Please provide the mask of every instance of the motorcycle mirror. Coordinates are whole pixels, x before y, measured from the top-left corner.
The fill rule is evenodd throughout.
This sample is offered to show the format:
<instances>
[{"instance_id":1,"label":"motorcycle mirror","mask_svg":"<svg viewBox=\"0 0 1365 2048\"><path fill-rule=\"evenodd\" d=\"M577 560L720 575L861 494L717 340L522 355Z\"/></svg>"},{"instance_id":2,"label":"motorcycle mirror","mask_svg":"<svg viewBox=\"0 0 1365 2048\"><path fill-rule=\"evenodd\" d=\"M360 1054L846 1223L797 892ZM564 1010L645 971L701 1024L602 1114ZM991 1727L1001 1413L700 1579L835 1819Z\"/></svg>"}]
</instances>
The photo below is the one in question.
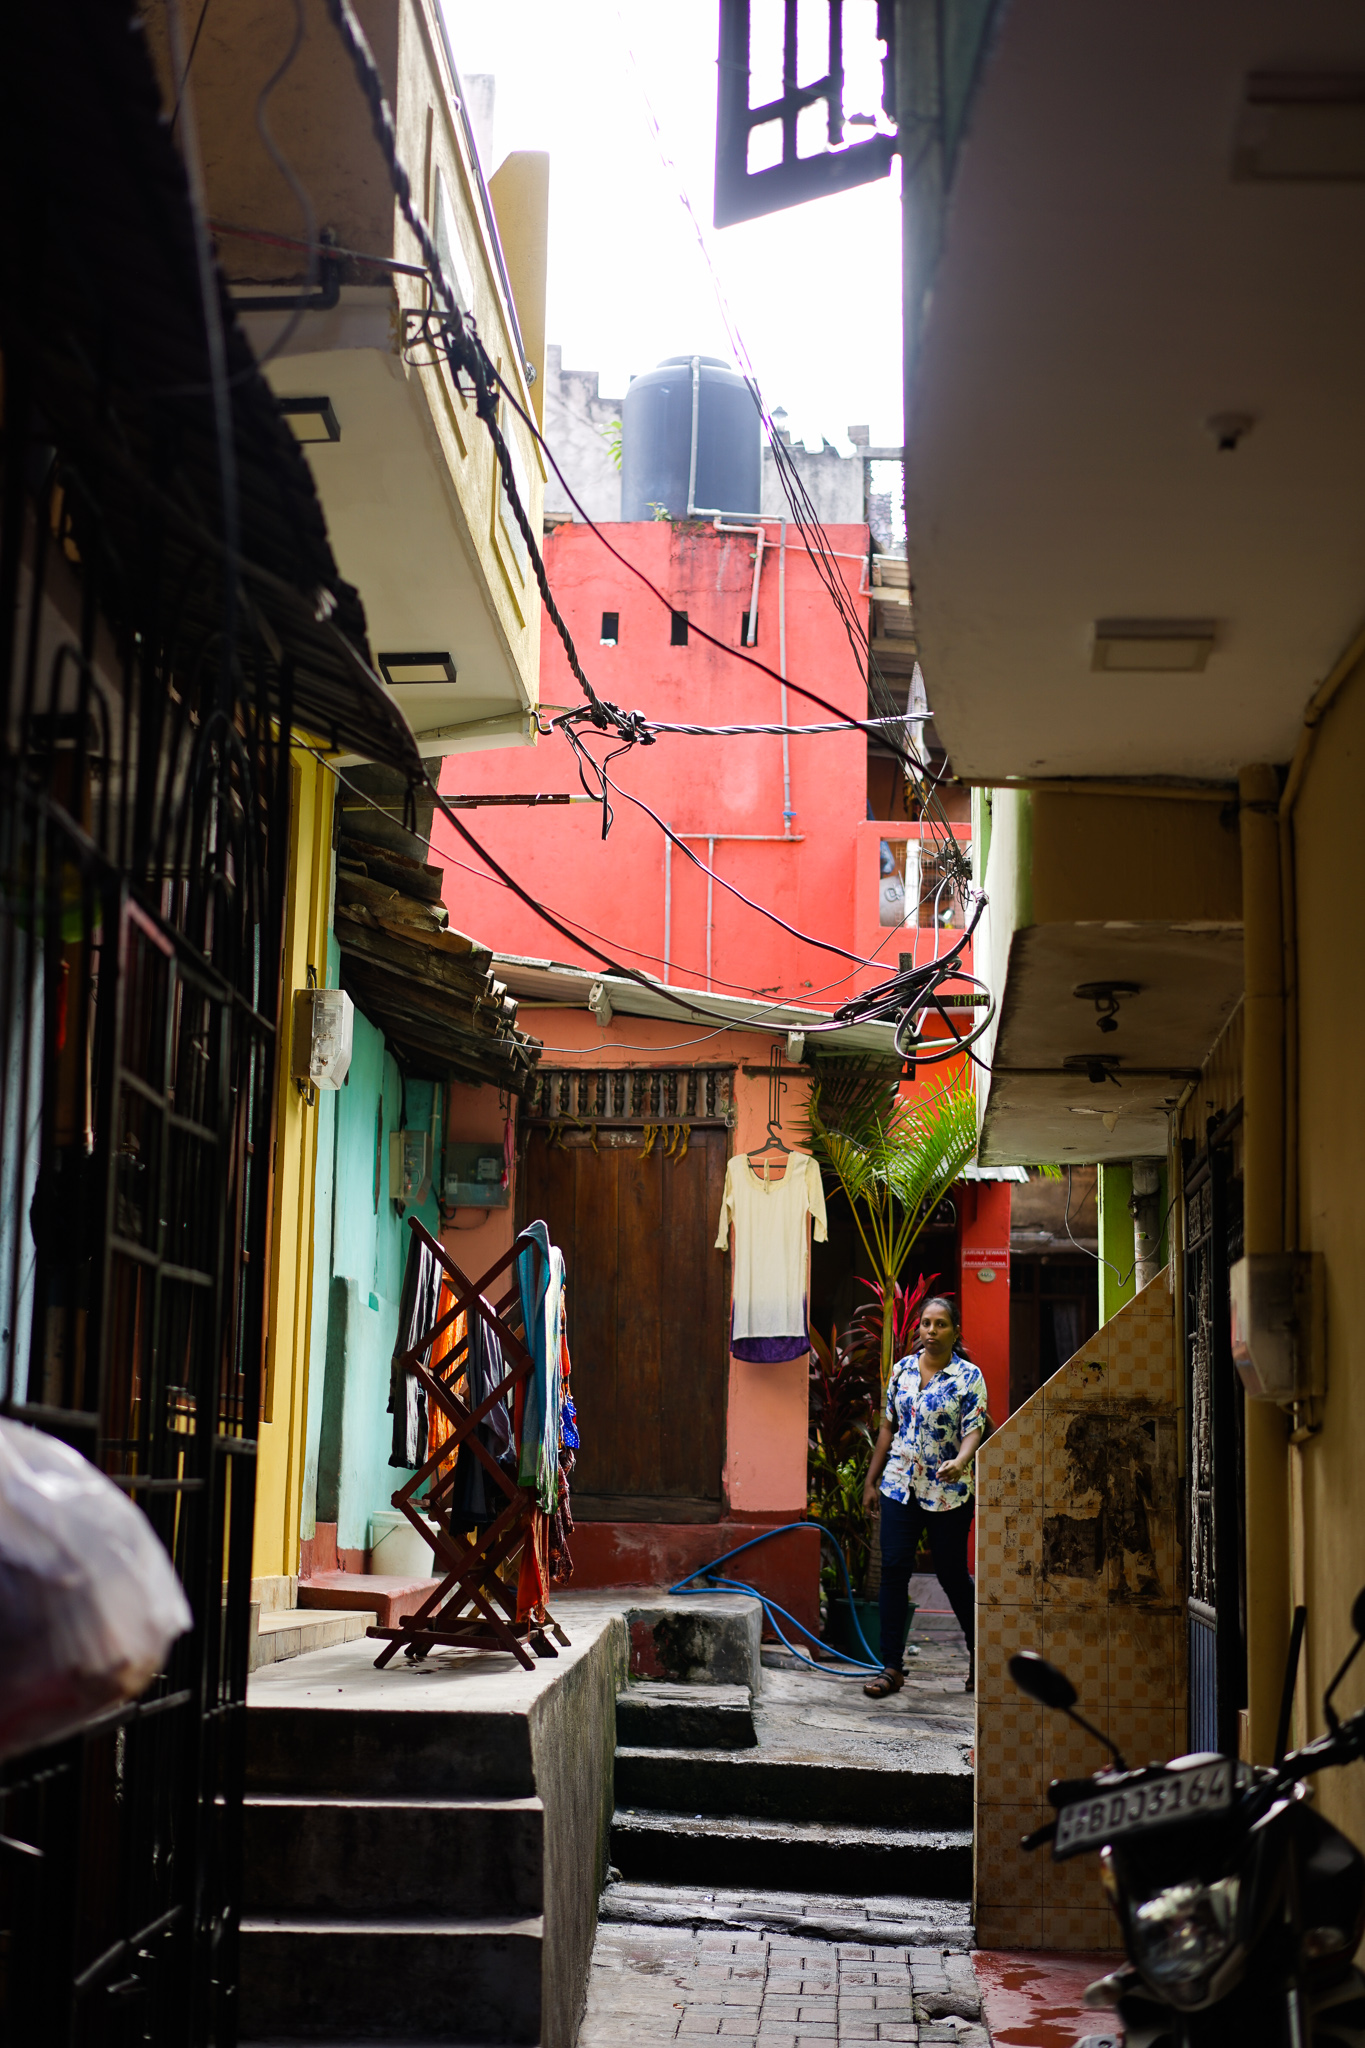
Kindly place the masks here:
<instances>
[{"instance_id":1,"label":"motorcycle mirror","mask_svg":"<svg viewBox=\"0 0 1365 2048\"><path fill-rule=\"evenodd\" d=\"M1076 1704L1077 1692L1062 1672L1037 1653L1024 1651L1011 1657L1008 1667L1011 1678L1024 1693L1042 1705L1060 1711L1068 1711Z\"/></svg>"},{"instance_id":2,"label":"motorcycle mirror","mask_svg":"<svg viewBox=\"0 0 1365 2048\"><path fill-rule=\"evenodd\" d=\"M1336 1734L1340 1724L1332 1705L1333 1696L1365 1643L1365 1587L1356 1597L1351 1612L1351 1623L1356 1636L1355 1643L1329 1684L1323 1698L1323 1713L1330 1732Z\"/></svg>"},{"instance_id":3,"label":"motorcycle mirror","mask_svg":"<svg viewBox=\"0 0 1365 2048\"><path fill-rule=\"evenodd\" d=\"M1062 1672L1037 1653L1024 1651L1010 1658L1008 1668L1013 1681L1027 1695L1043 1705L1066 1714L1109 1751L1119 1769L1126 1768L1121 1752L1104 1734L1074 1710L1077 1696L1075 1688Z\"/></svg>"}]
</instances>

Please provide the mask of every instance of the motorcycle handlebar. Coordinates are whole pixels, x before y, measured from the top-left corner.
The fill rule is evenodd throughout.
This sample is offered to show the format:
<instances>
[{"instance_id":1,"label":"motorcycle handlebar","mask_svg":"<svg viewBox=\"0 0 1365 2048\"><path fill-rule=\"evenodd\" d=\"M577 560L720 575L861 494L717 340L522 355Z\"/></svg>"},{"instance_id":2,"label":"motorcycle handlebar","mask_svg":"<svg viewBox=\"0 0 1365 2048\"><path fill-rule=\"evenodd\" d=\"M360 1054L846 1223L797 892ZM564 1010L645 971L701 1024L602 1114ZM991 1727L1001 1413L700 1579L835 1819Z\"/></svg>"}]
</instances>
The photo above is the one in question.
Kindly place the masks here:
<instances>
[{"instance_id":1,"label":"motorcycle handlebar","mask_svg":"<svg viewBox=\"0 0 1365 2048\"><path fill-rule=\"evenodd\" d=\"M1334 1730L1286 1756L1276 1771L1274 1784L1286 1786L1309 1776L1324 1768L1357 1760L1365 1751L1365 1708Z\"/></svg>"}]
</instances>

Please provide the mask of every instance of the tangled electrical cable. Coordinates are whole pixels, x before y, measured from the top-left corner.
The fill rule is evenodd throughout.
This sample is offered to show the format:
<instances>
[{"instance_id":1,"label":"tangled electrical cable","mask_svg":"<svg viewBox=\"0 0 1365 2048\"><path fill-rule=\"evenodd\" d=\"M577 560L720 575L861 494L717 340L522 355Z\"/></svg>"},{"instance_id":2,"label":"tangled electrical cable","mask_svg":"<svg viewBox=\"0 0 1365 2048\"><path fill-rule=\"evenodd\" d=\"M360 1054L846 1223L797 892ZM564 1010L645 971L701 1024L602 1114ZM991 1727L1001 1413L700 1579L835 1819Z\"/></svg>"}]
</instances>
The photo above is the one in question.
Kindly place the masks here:
<instances>
[{"instance_id":1,"label":"tangled electrical cable","mask_svg":"<svg viewBox=\"0 0 1365 2048\"><path fill-rule=\"evenodd\" d=\"M586 674L549 583L542 553L523 504L498 412L506 401L538 441L572 503L610 552L667 607L669 600L636 565L629 562L582 510L532 417L495 369L471 316L461 309L443 269L437 248L413 201L411 182L398 151L395 128L377 65L349 0L326 0L328 15L353 65L401 213L420 248L432 292L443 304L408 310L433 363L444 359L490 437L503 491L527 551L541 597L586 703L551 719L548 729L560 731L574 750L583 787L601 802L604 838L610 828L612 791L643 809L692 862L758 912L800 940L863 966L873 964L841 947L809 937L739 891L699 860L643 800L620 788L609 775L611 762L635 745L655 745L655 731L647 717L601 698ZM956 879L964 905L974 904L962 936L949 953L920 968L904 970L864 996L855 996L831 1018L804 1027L807 1037L846 1028L850 1023L896 1019L895 1044L900 1057L931 1065L967 1053L993 1021L994 1009L968 1034L957 1032L939 996L948 980L978 982L959 966L986 901L963 874ZM443 817L497 878L543 921L614 973L656 993L661 986L585 940L525 889L475 837L427 774L426 785ZM698 637L778 680L849 727L866 726L820 696L698 628ZM753 1028L755 1016L723 1019L667 989L669 1001L702 1021ZM588 751L580 728L587 724L620 742L603 760ZM949 1037L925 1039L922 1024L930 1008L941 1018ZM910 776L917 765L901 743L886 739Z\"/></svg>"}]
</instances>

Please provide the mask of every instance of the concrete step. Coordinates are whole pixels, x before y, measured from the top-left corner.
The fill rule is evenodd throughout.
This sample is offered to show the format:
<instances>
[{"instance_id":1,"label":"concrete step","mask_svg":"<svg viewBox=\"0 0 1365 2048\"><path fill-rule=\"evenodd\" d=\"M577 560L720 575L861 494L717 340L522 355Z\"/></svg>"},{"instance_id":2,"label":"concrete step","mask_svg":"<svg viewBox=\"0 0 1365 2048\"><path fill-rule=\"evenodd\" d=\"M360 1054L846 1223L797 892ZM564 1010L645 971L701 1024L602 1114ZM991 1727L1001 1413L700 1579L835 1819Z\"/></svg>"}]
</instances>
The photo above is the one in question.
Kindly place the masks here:
<instances>
[{"instance_id":1,"label":"concrete step","mask_svg":"<svg viewBox=\"0 0 1365 2048\"><path fill-rule=\"evenodd\" d=\"M850 1897L836 1894L653 1884L620 1880L608 1884L599 1903L601 1922L697 1928L720 1928L759 1932L796 1932L807 1938L891 1947L921 1947L962 1952L975 1945L969 1901L905 1895Z\"/></svg>"},{"instance_id":2,"label":"concrete step","mask_svg":"<svg viewBox=\"0 0 1365 2048\"><path fill-rule=\"evenodd\" d=\"M540 2040L542 1922L540 1917L343 1919L251 1915L241 1922L241 2033L247 2040L334 2042L365 2040L476 2044L534 2044Z\"/></svg>"},{"instance_id":3,"label":"concrete step","mask_svg":"<svg viewBox=\"0 0 1365 2048\"><path fill-rule=\"evenodd\" d=\"M894 1767L894 1755L880 1768L875 1761L855 1762L836 1755L826 1760L808 1756L773 1754L766 1749L727 1752L719 1749L618 1747L615 1756L615 1794L618 1807L715 1816L733 1815L782 1821L873 1824L895 1827L971 1829L973 1810L973 1776L970 1768L940 1750L941 1767L908 1771Z\"/></svg>"},{"instance_id":4,"label":"concrete step","mask_svg":"<svg viewBox=\"0 0 1365 2048\"><path fill-rule=\"evenodd\" d=\"M503 1800L449 1798L405 1801L358 1798L255 1794L243 1805L247 1912L258 1915L365 1916L381 1900L387 1914L418 1917L502 1914L515 1919L540 1913L543 1902L544 1809L539 1798Z\"/></svg>"},{"instance_id":5,"label":"concrete step","mask_svg":"<svg viewBox=\"0 0 1365 2048\"><path fill-rule=\"evenodd\" d=\"M380 1799L485 1797L526 1798L536 1793L529 1715L470 1703L472 1692L451 1692L449 1673L402 1664L384 1692L378 1683L390 1673L374 1673L369 1643L345 1646L361 1660L357 1669L337 1671L347 1683L337 1685L324 1658L301 1661L289 1667L298 1679L278 1703L257 1684L248 1713L246 1771L248 1792ZM414 1688L430 1694L432 1712L413 1711ZM398 1703L369 1705L370 1698ZM353 1695L367 1703L352 1708Z\"/></svg>"},{"instance_id":6,"label":"concrete step","mask_svg":"<svg viewBox=\"0 0 1365 2048\"><path fill-rule=\"evenodd\" d=\"M742 1750L756 1745L752 1698L748 1685L697 1684L643 1681L618 1692L616 1703L616 1733L618 1745L655 1749Z\"/></svg>"},{"instance_id":7,"label":"concrete step","mask_svg":"<svg viewBox=\"0 0 1365 2048\"><path fill-rule=\"evenodd\" d=\"M362 1637L375 1618L375 1609L297 1607L264 1609L256 1616L248 1658L249 1671Z\"/></svg>"},{"instance_id":8,"label":"concrete step","mask_svg":"<svg viewBox=\"0 0 1365 2048\"><path fill-rule=\"evenodd\" d=\"M437 1578L334 1570L314 1573L310 1579L298 1582L298 1603L305 1608L344 1608L376 1611L379 1626L396 1627L403 1616L417 1611L440 1582Z\"/></svg>"},{"instance_id":9,"label":"concrete step","mask_svg":"<svg viewBox=\"0 0 1365 2048\"><path fill-rule=\"evenodd\" d=\"M624 1879L667 1884L816 1891L845 1895L913 1892L922 1896L967 1900L971 1894L973 1853L971 1829L938 1829L797 1822L618 1809L612 1821L611 1858Z\"/></svg>"}]
</instances>

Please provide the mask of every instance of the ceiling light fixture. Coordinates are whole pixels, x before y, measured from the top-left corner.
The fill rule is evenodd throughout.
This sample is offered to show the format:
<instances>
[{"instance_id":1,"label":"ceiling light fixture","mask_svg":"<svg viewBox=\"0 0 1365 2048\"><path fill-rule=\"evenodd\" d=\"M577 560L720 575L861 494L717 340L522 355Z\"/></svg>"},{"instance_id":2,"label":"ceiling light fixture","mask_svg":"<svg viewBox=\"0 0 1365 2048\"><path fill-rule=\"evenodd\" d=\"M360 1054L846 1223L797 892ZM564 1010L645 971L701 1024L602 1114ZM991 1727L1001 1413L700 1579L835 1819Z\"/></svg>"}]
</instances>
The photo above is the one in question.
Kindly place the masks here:
<instances>
[{"instance_id":1,"label":"ceiling light fixture","mask_svg":"<svg viewBox=\"0 0 1365 2048\"><path fill-rule=\"evenodd\" d=\"M456 665L448 652L379 653L375 659L386 682L392 687L440 683L454 684L457 679Z\"/></svg>"},{"instance_id":2,"label":"ceiling light fixture","mask_svg":"<svg viewBox=\"0 0 1365 2048\"><path fill-rule=\"evenodd\" d=\"M1191 673L1203 672L1216 640L1216 623L1206 619L1110 618L1095 622L1091 666L1094 672Z\"/></svg>"},{"instance_id":3,"label":"ceiling light fixture","mask_svg":"<svg viewBox=\"0 0 1365 2048\"><path fill-rule=\"evenodd\" d=\"M1140 985L1124 981L1097 982L1078 984L1073 991L1075 998L1093 1002L1097 1015L1097 1028L1103 1033L1111 1033L1118 1029L1118 1013L1121 1001L1141 993Z\"/></svg>"},{"instance_id":4,"label":"ceiling light fixture","mask_svg":"<svg viewBox=\"0 0 1365 2048\"><path fill-rule=\"evenodd\" d=\"M1062 1070L1069 1073L1084 1072L1092 1085L1101 1085L1108 1081L1117 1086L1122 1085L1117 1072L1120 1062L1119 1056L1110 1054L1079 1053L1065 1057Z\"/></svg>"}]
</instances>

